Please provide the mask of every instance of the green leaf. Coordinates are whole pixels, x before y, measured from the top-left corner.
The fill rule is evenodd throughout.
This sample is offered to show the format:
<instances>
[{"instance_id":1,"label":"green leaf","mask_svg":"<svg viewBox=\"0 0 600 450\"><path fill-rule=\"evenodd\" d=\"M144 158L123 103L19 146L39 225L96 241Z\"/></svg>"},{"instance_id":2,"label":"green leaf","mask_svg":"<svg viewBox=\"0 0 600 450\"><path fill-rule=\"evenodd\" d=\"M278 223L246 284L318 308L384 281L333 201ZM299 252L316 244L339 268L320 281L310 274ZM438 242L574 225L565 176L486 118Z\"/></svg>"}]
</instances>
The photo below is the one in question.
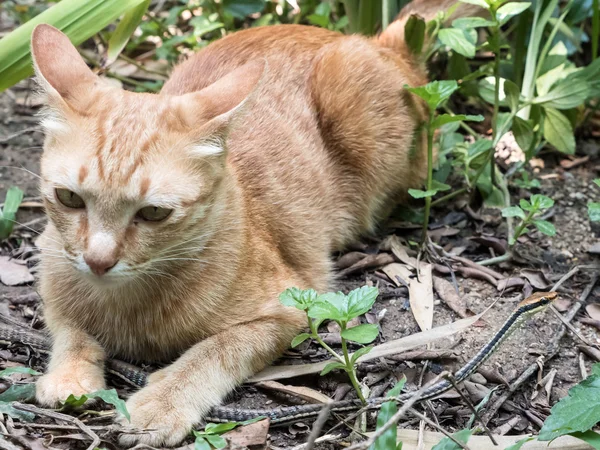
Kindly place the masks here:
<instances>
[{"instance_id":1,"label":"green leaf","mask_svg":"<svg viewBox=\"0 0 600 450\"><path fill-rule=\"evenodd\" d=\"M542 210L551 208L554 204L554 200L547 196L540 194L535 194L530 197L531 203L536 209L542 209Z\"/></svg>"},{"instance_id":2,"label":"green leaf","mask_svg":"<svg viewBox=\"0 0 600 450\"><path fill-rule=\"evenodd\" d=\"M429 83L424 86L416 87L412 87L405 85L405 89L420 97L426 101L431 111L433 111L449 98L455 91L459 89L458 83L454 80L443 80L441 81L434 81Z\"/></svg>"},{"instance_id":3,"label":"green leaf","mask_svg":"<svg viewBox=\"0 0 600 450\"><path fill-rule=\"evenodd\" d=\"M432 128L436 129L448 123L464 121L475 121L479 122L483 120L483 116L479 115L465 115L461 114L455 115L447 114L443 114L436 117L431 124Z\"/></svg>"},{"instance_id":4,"label":"green leaf","mask_svg":"<svg viewBox=\"0 0 600 450\"><path fill-rule=\"evenodd\" d=\"M497 11L497 17L501 25L505 23L512 17L519 14L528 9L531 5L531 3L525 2L510 2L500 7Z\"/></svg>"},{"instance_id":5,"label":"green leaf","mask_svg":"<svg viewBox=\"0 0 600 450\"><path fill-rule=\"evenodd\" d=\"M466 57L471 58L475 57L476 47L476 35L474 40L471 31L459 28L444 28L439 31L438 38L443 44L449 47L456 52Z\"/></svg>"},{"instance_id":6,"label":"green leaf","mask_svg":"<svg viewBox=\"0 0 600 450\"><path fill-rule=\"evenodd\" d=\"M478 17L466 17L457 19L452 22L452 26L456 28L460 28L464 29L468 28L487 27L494 26L495 22Z\"/></svg>"},{"instance_id":7,"label":"green leaf","mask_svg":"<svg viewBox=\"0 0 600 450\"><path fill-rule=\"evenodd\" d=\"M558 150L567 154L575 154L575 141L573 129L567 117L565 116L557 110L552 108L544 108L545 110L544 128L543 133L545 139Z\"/></svg>"},{"instance_id":8,"label":"green leaf","mask_svg":"<svg viewBox=\"0 0 600 450\"><path fill-rule=\"evenodd\" d=\"M512 125L513 115L508 113L499 113L497 118L496 133L496 137L492 144L495 147L503 136L510 130Z\"/></svg>"},{"instance_id":9,"label":"green leaf","mask_svg":"<svg viewBox=\"0 0 600 450\"><path fill-rule=\"evenodd\" d=\"M570 389L567 396L563 398L556 404L552 407L550 416L546 419L537 439L543 441L547 441L552 440L560 436L577 432L585 432L593 428L600 420L600 376L596 367L590 376Z\"/></svg>"},{"instance_id":10,"label":"green leaf","mask_svg":"<svg viewBox=\"0 0 600 450\"><path fill-rule=\"evenodd\" d=\"M520 99L520 91L518 86L513 82L507 79L504 84L504 89L505 97L510 108L514 115L518 111L519 107Z\"/></svg>"},{"instance_id":11,"label":"green leaf","mask_svg":"<svg viewBox=\"0 0 600 450\"><path fill-rule=\"evenodd\" d=\"M588 206L588 214L591 222L596 222L600 221L600 203L593 202L589 202L587 206Z\"/></svg>"},{"instance_id":12,"label":"green leaf","mask_svg":"<svg viewBox=\"0 0 600 450\"><path fill-rule=\"evenodd\" d=\"M408 191L409 195L410 195L414 198L421 199L419 198L431 197L437 194L438 191L434 189L425 191L416 189L409 189Z\"/></svg>"},{"instance_id":13,"label":"green leaf","mask_svg":"<svg viewBox=\"0 0 600 450\"><path fill-rule=\"evenodd\" d=\"M327 364L321 372L319 376L323 376L336 369L340 369L345 370L346 368L345 364L343 364L339 362L334 362Z\"/></svg>"},{"instance_id":14,"label":"green leaf","mask_svg":"<svg viewBox=\"0 0 600 450\"><path fill-rule=\"evenodd\" d=\"M369 311L372 307L377 298L379 292L376 287L364 286L353 290L347 295L348 307L348 316L350 320L363 314Z\"/></svg>"},{"instance_id":15,"label":"green leaf","mask_svg":"<svg viewBox=\"0 0 600 450\"><path fill-rule=\"evenodd\" d=\"M520 440L514 444L506 448L505 450L520 450L522 446L526 443L535 439L535 437L531 436L532 437L527 437Z\"/></svg>"},{"instance_id":16,"label":"green leaf","mask_svg":"<svg viewBox=\"0 0 600 450\"><path fill-rule=\"evenodd\" d=\"M10 402L14 401L27 402L32 401L35 397L35 383L30 383L26 384L19 384L11 385L7 390L0 394L0 402Z\"/></svg>"},{"instance_id":17,"label":"green leaf","mask_svg":"<svg viewBox=\"0 0 600 450\"><path fill-rule=\"evenodd\" d=\"M437 191L446 191L451 189L452 188L450 185L440 182L435 179L432 179L432 188Z\"/></svg>"},{"instance_id":18,"label":"green leaf","mask_svg":"<svg viewBox=\"0 0 600 450\"><path fill-rule=\"evenodd\" d=\"M478 83L478 91L480 96L487 102L493 105L495 102L495 78L490 76L482 79ZM500 78L499 83L499 102L500 106L508 106L505 96L504 91L504 83L507 81L503 78Z\"/></svg>"},{"instance_id":19,"label":"green leaf","mask_svg":"<svg viewBox=\"0 0 600 450\"><path fill-rule=\"evenodd\" d=\"M600 450L600 435L592 430L589 430L585 432L576 432L569 434L576 438L584 441L597 450Z\"/></svg>"},{"instance_id":20,"label":"green leaf","mask_svg":"<svg viewBox=\"0 0 600 450\"><path fill-rule=\"evenodd\" d=\"M520 202L520 207L524 210L529 212L534 210L537 209L537 206L534 208L531 203L527 200L525 199L521 199Z\"/></svg>"},{"instance_id":21,"label":"green leaf","mask_svg":"<svg viewBox=\"0 0 600 450\"><path fill-rule=\"evenodd\" d=\"M8 376L12 374L18 373L34 375L41 375L41 373L34 370L28 367L11 367L0 371L0 377L4 377Z\"/></svg>"},{"instance_id":22,"label":"green leaf","mask_svg":"<svg viewBox=\"0 0 600 450\"><path fill-rule=\"evenodd\" d=\"M308 316L315 319L324 320L328 319L340 321L349 320L347 317L347 303L345 295L342 293L329 293L327 294L320 295L315 303L311 305L307 312Z\"/></svg>"},{"instance_id":23,"label":"green leaf","mask_svg":"<svg viewBox=\"0 0 600 450\"><path fill-rule=\"evenodd\" d=\"M593 180L593 181L596 185L600 187L600 178L596 179Z\"/></svg>"},{"instance_id":24,"label":"green leaf","mask_svg":"<svg viewBox=\"0 0 600 450\"><path fill-rule=\"evenodd\" d=\"M510 206L512 207L507 207L503 209L502 210L502 216L505 217L518 217L524 220L526 218L525 214L522 209L517 206Z\"/></svg>"},{"instance_id":25,"label":"green leaf","mask_svg":"<svg viewBox=\"0 0 600 450\"><path fill-rule=\"evenodd\" d=\"M279 297L281 303L286 306L291 306L301 310L307 310L316 300L318 296L317 292L312 289L303 290L293 287L285 290Z\"/></svg>"},{"instance_id":26,"label":"green leaf","mask_svg":"<svg viewBox=\"0 0 600 450\"><path fill-rule=\"evenodd\" d=\"M8 189L6 194L4 208L0 210L0 240L6 239L11 235L15 222L17 212L23 197L23 191L15 186L13 186Z\"/></svg>"},{"instance_id":27,"label":"green leaf","mask_svg":"<svg viewBox=\"0 0 600 450\"><path fill-rule=\"evenodd\" d=\"M246 420L239 423L240 426L243 426L252 424L260 421L266 419L266 417L264 416L258 416L258 417L251 419Z\"/></svg>"},{"instance_id":28,"label":"green leaf","mask_svg":"<svg viewBox=\"0 0 600 450\"><path fill-rule=\"evenodd\" d=\"M478 6L479 6L485 9L489 9L489 7L488 3L484 0L459 0L460 2L465 3L472 4Z\"/></svg>"},{"instance_id":29,"label":"green leaf","mask_svg":"<svg viewBox=\"0 0 600 450\"><path fill-rule=\"evenodd\" d=\"M119 55L125 47L131 36L135 31L147 10L151 0L144 0L143 2L127 11L122 18L108 41L107 56L107 64L109 64L116 60Z\"/></svg>"},{"instance_id":30,"label":"green leaf","mask_svg":"<svg viewBox=\"0 0 600 450\"><path fill-rule=\"evenodd\" d=\"M529 122L517 116L513 117L512 131L519 147L525 152L528 152L533 147L534 141L534 134L532 126Z\"/></svg>"},{"instance_id":31,"label":"green leaf","mask_svg":"<svg viewBox=\"0 0 600 450\"><path fill-rule=\"evenodd\" d=\"M543 220L534 220L533 222L536 228L542 233L548 236L553 236L556 234L556 230L553 224L547 221Z\"/></svg>"},{"instance_id":32,"label":"green leaf","mask_svg":"<svg viewBox=\"0 0 600 450\"><path fill-rule=\"evenodd\" d=\"M240 19L244 19L249 15L263 11L267 0L222 0L223 10L230 14L234 17Z\"/></svg>"},{"instance_id":33,"label":"green leaf","mask_svg":"<svg viewBox=\"0 0 600 450\"><path fill-rule=\"evenodd\" d=\"M111 389L107 390L101 390L79 396L69 395L62 405L75 408L83 405L88 399L95 398L99 398L105 402L114 406L116 410L129 420L130 420L130 415L127 410L125 402L119 398L115 389Z\"/></svg>"},{"instance_id":34,"label":"green leaf","mask_svg":"<svg viewBox=\"0 0 600 450\"><path fill-rule=\"evenodd\" d=\"M196 436L196 438L194 444L194 450L212 450L210 444L201 436Z\"/></svg>"},{"instance_id":35,"label":"green leaf","mask_svg":"<svg viewBox=\"0 0 600 450\"><path fill-rule=\"evenodd\" d=\"M447 437L446 437L437 444L431 450L460 450L460 447ZM469 439L474 431L469 429L465 429L460 431L453 434L452 435L456 440L464 444L467 444Z\"/></svg>"},{"instance_id":36,"label":"green leaf","mask_svg":"<svg viewBox=\"0 0 600 450\"><path fill-rule=\"evenodd\" d=\"M362 356L370 352L374 347L372 346L369 346L361 348L352 354L351 360L351 364L355 364L358 359Z\"/></svg>"},{"instance_id":37,"label":"green leaf","mask_svg":"<svg viewBox=\"0 0 600 450\"><path fill-rule=\"evenodd\" d=\"M368 344L375 340L379 333L379 327L374 324L364 324L349 328L342 331L341 335L344 339L348 340L362 344Z\"/></svg>"},{"instance_id":38,"label":"green leaf","mask_svg":"<svg viewBox=\"0 0 600 450\"><path fill-rule=\"evenodd\" d=\"M10 403L6 402L0 402L0 414L6 414L13 418L29 422L34 420L35 416L33 413L19 410L13 407Z\"/></svg>"},{"instance_id":39,"label":"green leaf","mask_svg":"<svg viewBox=\"0 0 600 450\"><path fill-rule=\"evenodd\" d=\"M396 448L397 432L397 427L392 426L377 439L369 449L370 450L388 450ZM390 401L383 403L377 417L377 430L384 426L397 411L397 403L394 401ZM406 377L404 377L388 392L387 397L395 397L399 395L406 382Z\"/></svg>"},{"instance_id":40,"label":"green leaf","mask_svg":"<svg viewBox=\"0 0 600 450\"><path fill-rule=\"evenodd\" d=\"M535 98L531 101L535 104L540 104L547 108L568 109L576 107L584 103L589 94L590 90L589 84L583 79L573 79L567 78L553 87L548 94Z\"/></svg>"},{"instance_id":41,"label":"green leaf","mask_svg":"<svg viewBox=\"0 0 600 450\"><path fill-rule=\"evenodd\" d=\"M472 160L479 155L488 151L492 148L492 144L491 140L485 139L479 139L473 143L469 145L468 152L468 157Z\"/></svg>"},{"instance_id":42,"label":"green leaf","mask_svg":"<svg viewBox=\"0 0 600 450\"><path fill-rule=\"evenodd\" d=\"M216 434L206 434L205 438L213 447L217 449L221 449L227 446L227 441L222 437Z\"/></svg>"},{"instance_id":43,"label":"green leaf","mask_svg":"<svg viewBox=\"0 0 600 450\"><path fill-rule=\"evenodd\" d=\"M224 423L207 423L205 427L205 433L210 434L220 434L231 430L235 428L239 425L239 422L232 421Z\"/></svg>"},{"instance_id":44,"label":"green leaf","mask_svg":"<svg viewBox=\"0 0 600 450\"><path fill-rule=\"evenodd\" d=\"M422 18L415 15L411 15L405 25L404 30L405 41L412 53L419 56L421 54L425 38L426 23Z\"/></svg>"},{"instance_id":45,"label":"green leaf","mask_svg":"<svg viewBox=\"0 0 600 450\"><path fill-rule=\"evenodd\" d=\"M291 343L291 347L294 348L296 347L303 342L311 337L311 335L307 333L302 333L294 338Z\"/></svg>"}]
</instances>

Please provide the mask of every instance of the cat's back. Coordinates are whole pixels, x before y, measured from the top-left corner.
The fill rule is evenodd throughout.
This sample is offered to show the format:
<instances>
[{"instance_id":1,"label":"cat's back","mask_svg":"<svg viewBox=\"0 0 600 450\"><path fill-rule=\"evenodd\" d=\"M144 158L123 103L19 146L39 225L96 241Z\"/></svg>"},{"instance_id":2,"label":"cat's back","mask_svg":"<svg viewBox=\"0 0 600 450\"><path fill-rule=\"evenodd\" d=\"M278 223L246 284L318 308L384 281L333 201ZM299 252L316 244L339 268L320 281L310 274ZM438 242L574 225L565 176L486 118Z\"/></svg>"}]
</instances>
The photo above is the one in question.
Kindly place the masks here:
<instances>
[{"instance_id":1,"label":"cat's back","mask_svg":"<svg viewBox=\"0 0 600 450\"><path fill-rule=\"evenodd\" d=\"M165 84L162 91L163 94L178 95L203 89L228 73L250 61L265 57L269 63L269 71L276 72L279 80L286 79L293 80L307 77L311 67L312 60L322 47L338 39L343 38L343 34L316 27L297 25L278 25L253 28L234 33L212 43L175 68L170 78Z\"/></svg>"}]
</instances>

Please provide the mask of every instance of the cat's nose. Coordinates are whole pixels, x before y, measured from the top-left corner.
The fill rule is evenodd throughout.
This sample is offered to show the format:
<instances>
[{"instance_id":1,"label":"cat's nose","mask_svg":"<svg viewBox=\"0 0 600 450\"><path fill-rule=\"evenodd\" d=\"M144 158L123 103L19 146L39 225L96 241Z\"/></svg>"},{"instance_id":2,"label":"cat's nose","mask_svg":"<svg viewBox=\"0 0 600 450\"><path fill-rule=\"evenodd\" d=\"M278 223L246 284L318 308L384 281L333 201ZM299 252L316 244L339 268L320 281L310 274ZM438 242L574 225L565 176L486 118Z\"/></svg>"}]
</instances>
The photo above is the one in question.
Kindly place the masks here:
<instances>
[{"instance_id":1,"label":"cat's nose","mask_svg":"<svg viewBox=\"0 0 600 450\"><path fill-rule=\"evenodd\" d=\"M116 265L118 261L114 258L95 258L88 255L84 255L84 260L89 267L92 272L98 276L102 276L105 274Z\"/></svg>"}]
</instances>

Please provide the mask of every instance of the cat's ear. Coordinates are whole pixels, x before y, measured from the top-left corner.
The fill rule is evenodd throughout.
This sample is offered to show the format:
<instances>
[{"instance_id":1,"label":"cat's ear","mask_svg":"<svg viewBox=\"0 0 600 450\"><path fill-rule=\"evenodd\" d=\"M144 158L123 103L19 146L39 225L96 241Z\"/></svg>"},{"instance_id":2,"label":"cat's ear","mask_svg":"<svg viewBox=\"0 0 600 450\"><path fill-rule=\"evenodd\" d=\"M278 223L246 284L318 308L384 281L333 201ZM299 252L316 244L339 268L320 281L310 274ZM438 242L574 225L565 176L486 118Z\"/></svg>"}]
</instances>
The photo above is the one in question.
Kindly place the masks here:
<instances>
[{"instance_id":1,"label":"cat's ear","mask_svg":"<svg viewBox=\"0 0 600 450\"><path fill-rule=\"evenodd\" d=\"M246 64L234 70L217 81L200 91L179 97L180 117L191 129L196 129L198 134L198 142L193 151L200 156L205 156L223 153L225 139L235 120L242 112L248 104L251 96L264 79L267 68L266 60L258 60Z\"/></svg>"},{"instance_id":2,"label":"cat's ear","mask_svg":"<svg viewBox=\"0 0 600 450\"><path fill-rule=\"evenodd\" d=\"M98 78L88 67L66 35L57 29L47 24L40 24L34 28L31 39L31 49L36 75L41 86L47 95L49 101L56 103L62 100L69 104L79 93L83 93L97 82Z\"/></svg>"}]
</instances>

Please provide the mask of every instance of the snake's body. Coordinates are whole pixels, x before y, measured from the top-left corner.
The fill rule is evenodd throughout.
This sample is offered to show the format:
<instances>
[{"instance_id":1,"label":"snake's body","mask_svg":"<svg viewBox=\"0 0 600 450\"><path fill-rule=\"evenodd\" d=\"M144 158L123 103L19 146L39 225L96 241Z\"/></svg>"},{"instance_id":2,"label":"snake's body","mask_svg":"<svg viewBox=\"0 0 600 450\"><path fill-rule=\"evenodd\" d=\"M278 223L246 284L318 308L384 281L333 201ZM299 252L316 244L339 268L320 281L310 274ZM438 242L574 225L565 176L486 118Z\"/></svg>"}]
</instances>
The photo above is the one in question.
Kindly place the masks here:
<instances>
[{"instance_id":1,"label":"snake's body","mask_svg":"<svg viewBox=\"0 0 600 450\"><path fill-rule=\"evenodd\" d=\"M549 305L556 297L556 293L537 293L521 302L517 308L487 344L483 346L475 356L453 375L456 384L462 382L478 369L509 336L529 317ZM213 408L205 420L215 422L242 421L251 419L261 416L269 417L272 424L287 422L296 420L316 417L325 405L319 404L311 404L267 409L246 409L218 406ZM14 342L30 346L37 349L46 350L50 349L50 340L47 335L37 330L0 323L0 341ZM147 380L148 373L137 367L121 361L112 359L107 362L107 368L119 374L139 386L144 386ZM366 400L368 405L363 405L358 399L332 402L330 411L335 412L355 411L363 407L376 408L391 398L379 397ZM442 380L423 390L419 396L419 402L435 397L452 388L453 384L446 380ZM413 396L415 392L407 392L395 398L399 402L404 402Z\"/></svg>"}]
</instances>

